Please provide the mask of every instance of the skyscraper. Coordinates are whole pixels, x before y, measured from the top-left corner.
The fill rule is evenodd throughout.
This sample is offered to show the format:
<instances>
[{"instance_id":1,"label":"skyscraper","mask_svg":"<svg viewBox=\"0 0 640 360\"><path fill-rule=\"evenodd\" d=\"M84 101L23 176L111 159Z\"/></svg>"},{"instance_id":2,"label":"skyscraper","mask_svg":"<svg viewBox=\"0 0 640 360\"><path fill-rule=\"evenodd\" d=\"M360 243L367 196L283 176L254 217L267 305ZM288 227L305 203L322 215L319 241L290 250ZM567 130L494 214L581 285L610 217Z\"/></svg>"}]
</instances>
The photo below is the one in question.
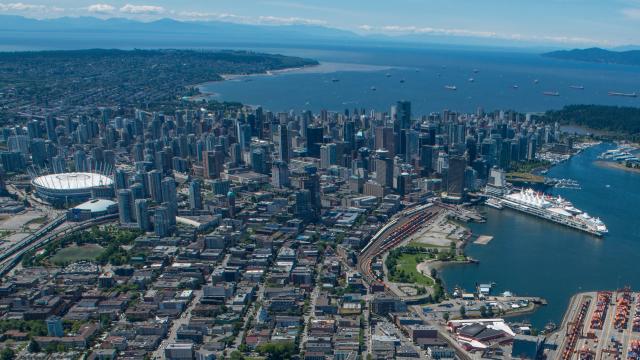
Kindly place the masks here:
<instances>
[{"instance_id":1,"label":"skyscraper","mask_svg":"<svg viewBox=\"0 0 640 360\"><path fill-rule=\"evenodd\" d=\"M255 172L265 174L268 172L267 161L265 151L261 148L257 148L251 151L251 167Z\"/></svg>"},{"instance_id":2,"label":"skyscraper","mask_svg":"<svg viewBox=\"0 0 640 360\"><path fill-rule=\"evenodd\" d=\"M467 160L462 156L450 156L449 159L449 166L447 174L447 192L449 196L461 197L464 192L465 175L465 171L467 164Z\"/></svg>"},{"instance_id":3,"label":"skyscraper","mask_svg":"<svg viewBox=\"0 0 640 360\"><path fill-rule=\"evenodd\" d=\"M162 173L157 170L153 170L148 173L148 183L151 197L156 203L161 203L163 198L162 195Z\"/></svg>"},{"instance_id":4,"label":"skyscraper","mask_svg":"<svg viewBox=\"0 0 640 360\"><path fill-rule=\"evenodd\" d=\"M290 150L291 146L290 142L291 142L288 129L287 129L286 125L279 125L279 137L278 150L279 160L284 161L282 162L288 163L290 159Z\"/></svg>"},{"instance_id":5,"label":"skyscraper","mask_svg":"<svg viewBox=\"0 0 640 360\"><path fill-rule=\"evenodd\" d=\"M170 210L164 206L160 206L155 209L154 218L154 230L155 234L161 237L165 237L169 235L171 231L170 214Z\"/></svg>"},{"instance_id":6,"label":"skyscraper","mask_svg":"<svg viewBox=\"0 0 640 360\"><path fill-rule=\"evenodd\" d=\"M132 203L133 199L131 190L127 189L122 189L118 191L118 201L119 219L121 224L127 224L132 222Z\"/></svg>"},{"instance_id":7,"label":"skyscraper","mask_svg":"<svg viewBox=\"0 0 640 360\"><path fill-rule=\"evenodd\" d=\"M175 226L175 218L177 214L177 196L176 183L174 179L170 177L165 177L162 182L162 201L168 209L170 214L170 224Z\"/></svg>"},{"instance_id":8,"label":"skyscraper","mask_svg":"<svg viewBox=\"0 0 640 360\"><path fill-rule=\"evenodd\" d=\"M337 164L337 148L335 143L328 143L330 144L325 144L321 146L320 151L321 165L319 166L323 169L326 169L333 165Z\"/></svg>"},{"instance_id":9,"label":"skyscraper","mask_svg":"<svg viewBox=\"0 0 640 360\"><path fill-rule=\"evenodd\" d=\"M399 133L398 129L399 130L406 130L411 128L411 102L407 101L398 101L396 105L396 121L394 125L397 126L396 132Z\"/></svg>"},{"instance_id":10,"label":"skyscraper","mask_svg":"<svg viewBox=\"0 0 640 360\"><path fill-rule=\"evenodd\" d=\"M383 150L378 150L375 154L376 158L375 159L376 182L384 187L391 187L393 183L393 161L388 156L388 152Z\"/></svg>"},{"instance_id":11,"label":"skyscraper","mask_svg":"<svg viewBox=\"0 0 640 360\"><path fill-rule=\"evenodd\" d=\"M289 172L288 165L281 161L275 161L272 166L272 180L271 185L277 188L282 188L290 186L289 176Z\"/></svg>"},{"instance_id":12,"label":"skyscraper","mask_svg":"<svg viewBox=\"0 0 640 360\"><path fill-rule=\"evenodd\" d=\"M189 202L191 210L201 210L203 207L202 194L201 189L201 185L199 181L194 180L190 183L189 188Z\"/></svg>"},{"instance_id":13,"label":"skyscraper","mask_svg":"<svg viewBox=\"0 0 640 360\"><path fill-rule=\"evenodd\" d=\"M135 207L136 211L135 211L137 223L139 229L145 231L150 231L150 222L148 208L148 203L147 199L136 199L135 202Z\"/></svg>"},{"instance_id":14,"label":"skyscraper","mask_svg":"<svg viewBox=\"0 0 640 360\"><path fill-rule=\"evenodd\" d=\"M55 131L56 125L56 120L54 116L48 115L45 120L46 130L48 139L54 142L57 142L57 135Z\"/></svg>"},{"instance_id":15,"label":"skyscraper","mask_svg":"<svg viewBox=\"0 0 640 360\"><path fill-rule=\"evenodd\" d=\"M214 179L219 178L221 170L222 164L223 153L219 151L207 151L203 153L203 158L204 176L209 179Z\"/></svg>"},{"instance_id":16,"label":"skyscraper","mask_svg":"<svg viewBox=\"0 0 640 360\"><path fill-rule=\"evenodd\" d=\"M320 146L323 142L323 127L308 127L306 130L306 138L307 156L311 157L320 158Z\"/></svg>"}]
</instances>

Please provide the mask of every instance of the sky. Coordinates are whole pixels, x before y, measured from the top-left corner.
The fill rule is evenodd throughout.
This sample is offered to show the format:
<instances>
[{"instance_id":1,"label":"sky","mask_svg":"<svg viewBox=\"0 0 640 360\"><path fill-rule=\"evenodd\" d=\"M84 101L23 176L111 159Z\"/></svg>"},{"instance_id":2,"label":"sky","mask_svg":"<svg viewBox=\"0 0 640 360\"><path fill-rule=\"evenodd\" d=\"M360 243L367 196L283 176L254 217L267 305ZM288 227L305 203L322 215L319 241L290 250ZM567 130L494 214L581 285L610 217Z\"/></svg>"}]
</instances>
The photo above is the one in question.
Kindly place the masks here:
<instances>
[{"instance_id":1,"label":"sky","mask_svg":"<svg viewBox=\"0 0 640 360\"><path fill-rule=\"evenodd\" d=\"M124 1L110 0L87 1L83 0L28 0L12 2L0 0L0 14L10 14L36 18L47 18L69 16L123 17L145 21L163 18L172 18L180 20L211 20L250 24L284 25L295 24L317 25L354 31L362 34L415 35L425 36L440 35L541 43L552 45L593 46L613 47L627 45L640 45L640 0L309 0L301 1L279 0L128 0Z\"/></svg>"}]
</instances>

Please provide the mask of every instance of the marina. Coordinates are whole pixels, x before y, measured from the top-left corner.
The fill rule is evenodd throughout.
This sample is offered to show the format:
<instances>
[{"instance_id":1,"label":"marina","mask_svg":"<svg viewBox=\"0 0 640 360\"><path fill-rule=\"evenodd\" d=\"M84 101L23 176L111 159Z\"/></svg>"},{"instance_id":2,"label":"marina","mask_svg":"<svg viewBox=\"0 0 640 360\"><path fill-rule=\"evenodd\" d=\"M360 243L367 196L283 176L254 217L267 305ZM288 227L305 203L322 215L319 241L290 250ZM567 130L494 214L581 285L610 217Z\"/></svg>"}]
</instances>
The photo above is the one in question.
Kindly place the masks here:
<instances>
[{"instance_id":1,"label":"marina","mask_svg":"<svg viewBox=\"0 0 640 360\"><path fill-rule=\"evenodd\" d=\"M629 144L621 143L616 148L605 151L598 156L598 159L619 162L625 162L640 163L640 159L634 154L638 152L638 148Z\"/></svg>"}]
</instances>

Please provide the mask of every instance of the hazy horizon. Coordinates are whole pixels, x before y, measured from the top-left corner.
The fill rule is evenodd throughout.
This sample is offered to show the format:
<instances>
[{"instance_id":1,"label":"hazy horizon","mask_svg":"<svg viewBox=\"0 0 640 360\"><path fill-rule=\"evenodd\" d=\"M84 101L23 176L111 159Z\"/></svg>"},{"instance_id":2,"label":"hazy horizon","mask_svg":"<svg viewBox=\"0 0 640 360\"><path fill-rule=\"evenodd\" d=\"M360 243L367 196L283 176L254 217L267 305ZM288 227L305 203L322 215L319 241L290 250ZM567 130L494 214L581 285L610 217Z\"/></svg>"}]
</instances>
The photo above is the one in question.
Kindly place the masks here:
<instances>
[{"instance_id":1,"label":"hazy horizon","mask_svg":"<svg viewBox=\"0 0 640 360\"><path fill-rule=\"evenodd\" d=\"M452 39L465 44L505 44L517 46L543 46L555 48L573 48L598 47L613 48L640 44L640 33L631 29L640 28L640 2L629 0L616 0L604 1L544 0L533 3L493 0L480 3L457 0L451 1L428 1L402 0L393 2L337 1L267 1L249 0L240 2L224 0L213 2L196 1L187 3L171 0L127 1L107 1L62 0L46 2L0 2L0 14L21 16L36 19L71 17L121 18L147 22L165 18L183 21L218 21L235 24L254 25L303 25L350 31L366 38L370 37L431 42L438 39Z\"/></svg>"}]
</instances>

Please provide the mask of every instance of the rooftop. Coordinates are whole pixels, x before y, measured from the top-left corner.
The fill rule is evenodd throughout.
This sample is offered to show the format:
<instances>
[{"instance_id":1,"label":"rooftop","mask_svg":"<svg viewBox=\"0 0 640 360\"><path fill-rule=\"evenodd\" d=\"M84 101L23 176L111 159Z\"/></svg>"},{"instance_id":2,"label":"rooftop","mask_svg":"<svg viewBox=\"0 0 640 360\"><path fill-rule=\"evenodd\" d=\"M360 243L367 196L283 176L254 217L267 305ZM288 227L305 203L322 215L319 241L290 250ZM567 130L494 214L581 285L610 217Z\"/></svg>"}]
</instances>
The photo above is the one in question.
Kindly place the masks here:
<instances>
[{"instance_id":1,"label":"rooftop","mask_svg":"<svg viewBox=\"0 0 640 360\"><path fill-rule=\"evenodd\" d=\"M88 210L92 212L103 212L108 210L112 206L118 204L115 202L110 200L104 199L94 199L83 203L75 207L75 209L82 210Z\"/></svg>"}]
</instances>

